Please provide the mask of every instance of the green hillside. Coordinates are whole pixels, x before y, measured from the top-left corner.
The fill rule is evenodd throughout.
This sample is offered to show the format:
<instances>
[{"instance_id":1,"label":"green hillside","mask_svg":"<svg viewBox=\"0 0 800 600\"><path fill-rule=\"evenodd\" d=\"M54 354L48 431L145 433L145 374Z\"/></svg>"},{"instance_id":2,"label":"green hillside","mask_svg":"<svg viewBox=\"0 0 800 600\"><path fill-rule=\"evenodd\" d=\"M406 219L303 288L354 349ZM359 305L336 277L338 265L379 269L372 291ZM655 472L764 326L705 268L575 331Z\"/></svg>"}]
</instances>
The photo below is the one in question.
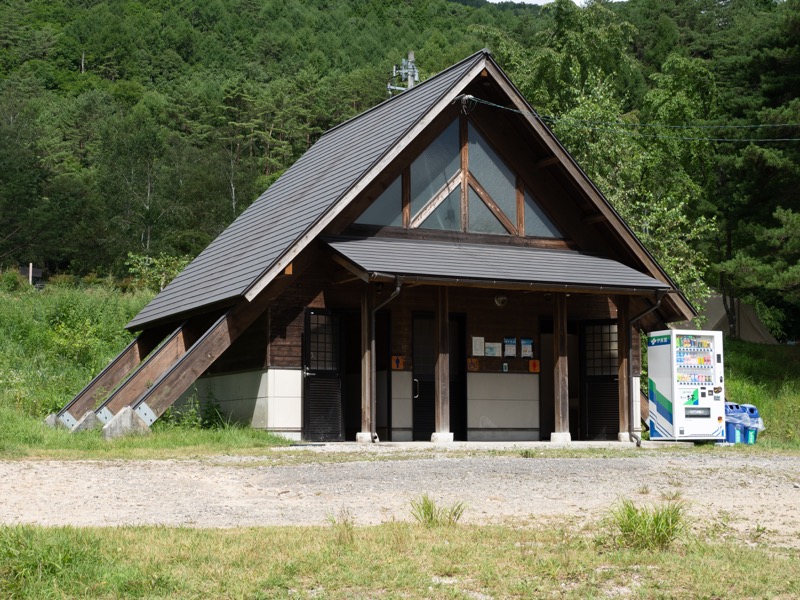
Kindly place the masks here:
<instances>
[{"instance_id":1,"label":"green hillside","mask_svg":"<svg viewBox=\"0 0 800 600\"><path fill-rule=\"evenodd\" d=\"M581 8L569 0L557 0L546 7L472 0L108 0L8 0L0 5L0 270L31 262L49 273L124 275L127 254L195 256L327 129L386 98L391 69L414 49L422 80L486 45L608 198L692 300L701 299L709 287L751 300L780 339L800 338L800 220L796 198L800 170L800 0L668 0L591 1Z\"/></svg>"}]
</instances>

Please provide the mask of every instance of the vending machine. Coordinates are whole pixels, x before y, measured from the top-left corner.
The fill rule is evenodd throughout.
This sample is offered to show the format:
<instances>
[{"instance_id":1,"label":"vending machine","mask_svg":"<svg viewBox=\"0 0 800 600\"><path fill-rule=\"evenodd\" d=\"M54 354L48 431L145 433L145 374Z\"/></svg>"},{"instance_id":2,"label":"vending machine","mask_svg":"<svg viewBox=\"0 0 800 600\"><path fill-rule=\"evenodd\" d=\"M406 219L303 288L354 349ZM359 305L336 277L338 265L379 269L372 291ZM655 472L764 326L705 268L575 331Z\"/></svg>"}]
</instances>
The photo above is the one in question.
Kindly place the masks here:
<instances>
[{"instance_id":1,"label":"vending machine","mask_svg":"<svg viewBox=\"0 0 800 600\"><path fill-rule=\"evenodd\" d=\"M648 337L647 359L650 432L650 440L725 440L725 398L724 389L722 333L717 331L669 330L650 333Z\"/></svg>"}]
</instances>

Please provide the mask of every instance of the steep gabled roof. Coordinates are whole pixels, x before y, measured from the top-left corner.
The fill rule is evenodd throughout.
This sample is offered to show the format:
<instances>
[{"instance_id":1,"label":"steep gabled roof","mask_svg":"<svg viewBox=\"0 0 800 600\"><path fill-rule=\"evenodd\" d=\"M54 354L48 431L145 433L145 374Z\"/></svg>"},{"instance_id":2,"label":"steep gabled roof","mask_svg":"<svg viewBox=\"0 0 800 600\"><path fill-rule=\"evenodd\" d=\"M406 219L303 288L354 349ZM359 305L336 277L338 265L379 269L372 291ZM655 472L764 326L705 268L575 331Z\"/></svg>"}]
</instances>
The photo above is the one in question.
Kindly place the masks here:
<instances>
[{"instance_id":1,"label":"steep gabled roof","mask_svg":"<svg viewBox=\"0 0 800 600\"><path fill-rule=\"evenodd\" d=\"M415 137L417 127L440 104L448 105L454 90L484 64L488 51L482 50L421 84L328 131L283 175L224 231L126 326L132 330L144 328L152 323L173 319L206 306L224 303L245 295L250 300L263 286L276 262L334 206L357 187L374 167L383 163L388 153L402 145L403 140Z\"/></svg>"},{"instance_id":2,"label":"steep gabled roof","mask_svg":"<svg viewBox=\"0 0 800 600\"><path fill-rule=\"evenodd\" d=\"M545 144L567 174L615 233L620 243L632 250L647 273L675 288L671 280L600 192L539 118L486 50L482 50L421 84L328 131L283 175L215 240L170 284L126 326L132 330L147 328L158 323L174 321L185 315L241 299L252 300L354 199L438 116L485 70L519 111L531 132ZM680 293L665 299L672 317L687 319L696 313Z\"/></svg>"}]
</instances>

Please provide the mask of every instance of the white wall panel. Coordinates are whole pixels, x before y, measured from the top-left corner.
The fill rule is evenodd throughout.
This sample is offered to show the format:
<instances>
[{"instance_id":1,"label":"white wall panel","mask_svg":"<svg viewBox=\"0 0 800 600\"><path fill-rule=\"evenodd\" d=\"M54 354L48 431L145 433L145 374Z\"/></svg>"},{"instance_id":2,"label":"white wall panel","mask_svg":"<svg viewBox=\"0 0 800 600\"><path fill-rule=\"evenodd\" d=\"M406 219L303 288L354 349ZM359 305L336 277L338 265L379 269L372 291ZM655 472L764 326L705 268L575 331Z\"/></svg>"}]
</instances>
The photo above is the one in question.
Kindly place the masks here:
<instances>
[{"instance_id":1,"label":"white wall panel","mask_svg":"<svg viewBox=\"0 0 800 600\"><path fill-rule=\"evenodd\" d=\"M539 374L515 373L467 373L468 435L470 440L523 440L538 439L539 419Z\"/></svg>"},{"instance_id":2,"label":"white wall panel","mask_svg":"<svg viewBox=\"0 0 800 600\"><path fill-rule=\"evenodd\" d=\"M392 371L392 441L411 441L412 437L412 394L413 382L412 373L408 371Z\"/></svg>"}]
</instances>

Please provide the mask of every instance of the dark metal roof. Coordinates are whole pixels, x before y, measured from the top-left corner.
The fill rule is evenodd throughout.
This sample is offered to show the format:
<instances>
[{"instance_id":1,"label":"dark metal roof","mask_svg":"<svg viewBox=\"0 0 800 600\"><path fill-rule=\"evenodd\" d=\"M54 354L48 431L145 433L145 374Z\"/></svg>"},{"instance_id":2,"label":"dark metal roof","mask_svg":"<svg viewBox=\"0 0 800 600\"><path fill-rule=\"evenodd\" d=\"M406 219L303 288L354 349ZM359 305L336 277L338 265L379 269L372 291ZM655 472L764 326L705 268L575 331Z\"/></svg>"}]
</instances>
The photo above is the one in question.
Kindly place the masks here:
<instances>
[{"instance_id":1,"label":"dark metal roof","mask_svg":"<svg viewBox=\"0 0 800 600\"><path fill-rule=\"evenodd\" d=\"M645 293L672 288L669 284L651 277L613 260L573 251L517 246L430 241L426 240L390 238L339 238L324 238L327 244L363 273L365 279L379 279L386 276L401 276L414 280L448 283L471 283L496 287L528 287L556 289L620 291Z\"/></svg>"},{"instance_id":2,"label":"dark metal roof","mask_svg":"<svg viewBox=\"0 0 800 600\"><path fill-rule=\"evenodd\" d=\"M283 175L218 237L126 326L134 330L212 305L229 302L248 293L281 258L291 248L376 165L409 134L417 123L476 66L483 63L488 54L484 49L425 82L328 131Z\"/></svg>"}]
</instances>

